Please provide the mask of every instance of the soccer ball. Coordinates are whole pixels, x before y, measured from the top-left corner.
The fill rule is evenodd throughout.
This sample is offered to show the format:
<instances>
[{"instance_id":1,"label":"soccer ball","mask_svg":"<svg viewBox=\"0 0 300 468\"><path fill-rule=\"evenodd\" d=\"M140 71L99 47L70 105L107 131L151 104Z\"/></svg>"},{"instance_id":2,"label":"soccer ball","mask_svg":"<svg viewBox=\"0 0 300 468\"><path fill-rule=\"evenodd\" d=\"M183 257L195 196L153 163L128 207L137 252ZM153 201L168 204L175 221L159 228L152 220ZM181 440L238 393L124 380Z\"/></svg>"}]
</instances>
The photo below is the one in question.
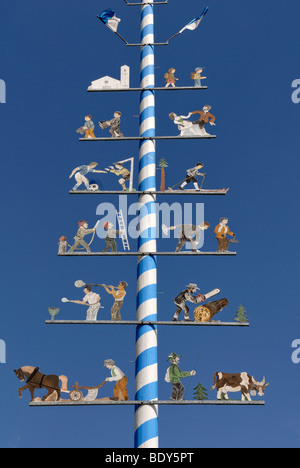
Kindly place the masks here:
<instances>
[{"instance_id":1,"label":"soccer ball","mask_svg":"<svg viewBox=\"0 0 300 468\"><path fill-rule=\"evenodd\" d=\"M96 184L92 184L89 186L89 190L93 192L97 191L99 190L99 186Z\"/></svg>"}]
</instances>

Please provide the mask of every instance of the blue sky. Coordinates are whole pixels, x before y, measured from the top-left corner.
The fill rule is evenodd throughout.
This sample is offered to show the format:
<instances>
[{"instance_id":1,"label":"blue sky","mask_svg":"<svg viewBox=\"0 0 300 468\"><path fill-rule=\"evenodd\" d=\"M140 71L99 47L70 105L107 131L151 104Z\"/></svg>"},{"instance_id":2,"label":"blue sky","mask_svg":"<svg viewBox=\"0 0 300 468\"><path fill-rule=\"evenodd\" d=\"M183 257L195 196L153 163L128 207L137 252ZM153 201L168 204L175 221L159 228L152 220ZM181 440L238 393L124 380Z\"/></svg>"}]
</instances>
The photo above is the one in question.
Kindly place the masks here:
<instances>
[{"instance_id":1,"label":"blue sky","mask_svg":"<svg viewBox=\"0 0 300 468\"><path fill-rule=\"evenodd\" d=\"M193 1L170 0L168 6L157 7L156 39L163 42L209 5L210 11L196 33L187 31L167 48L157 48L157 84L163 85L165 71L174 66L181 85L190 85L189 77L195 66L204 66L209 90L197 93L157 93L157 135L173 135L175 130L168 117L169 112L184 114L210 104L217 118L216 141L158 142L158 159L164 156L168 160L167 185L173 185L200 159L205 165L207 188L231 187L228 197L205 197L205 217L214 227L221 216L227 216L240 241L237 258L159 258L159 317L166 320L174 314L173 298L190 282L197 282L203 292L218 287L231 304L219 316L223 321L232 320L240 303L246 308L251 324L250 329L159 329L159 390L161 399L169 399L171 388L164 381L167 355L173 351L182 354L182 370L192 370L200 357L196 378L186 381L187 398L193 398L193 388L200 381L208 389L212 386L214 371L233 372L247 371L260 381L265 376L270 385L266 393L265 408L160 408L160 447L298 447L300 439L299 412L299 368L291 362L292 340L299 339L297 299L299 253L295 237L298 231L299 107L291 102L292 80L299 78L299 55L297 37L300 6L298 1L219 0ZM110 117L115 110L123 111L123 130L126 135L137 135L139 94L89 94L85 91L92 81L104 75L118 77L120 66L125 63L131 67L132 86L139 86L139 49L125 47L95 16L104 9L112 7L122 19L120 31L131 43L139 38L139 9L126 7L121 0L101 1L44 2L16 0L5 4L0 17L0 78L7 83L7 104L0 104L2 176L1 182L2 250L2 279L0 337L7 345L7 365L0 364L0 447L133 447L134 408L91 408L29 409L29 392L19 401L17 380L12 369L27 365L39 366L44 373L67 374L71 384L97 385L105 379L104 359L113 358L128 376L130 397L134 394L135 329L128 327L50 327L43 323L49 318L48 307L59 306L62 296L81 298L73 285L75 280L114 284L125 279L129 284L123 318L135 318L136 258L57 258L57 239L65 233L71 240L78 220L84 218L95 224L97 204L105 201L118 203L117 197L106 198L70 196L68 176L74 167L96 160L103 167L122 157L138 157L138 142L82 144L75 132L88 112L96 122ZM82 309L68 305L62 308L61 318L84 318ZM212 230L207 232L204 250L215 250L216 243ZM109 318L111 299L103 292L104 318ZM100 179L104 189L117 188L116 179ZM175 240L163 245L173 250ZM181 430L172 431L180 419ZM198 197L185 200L199 202Z\"/></svg>"}]
</instances>

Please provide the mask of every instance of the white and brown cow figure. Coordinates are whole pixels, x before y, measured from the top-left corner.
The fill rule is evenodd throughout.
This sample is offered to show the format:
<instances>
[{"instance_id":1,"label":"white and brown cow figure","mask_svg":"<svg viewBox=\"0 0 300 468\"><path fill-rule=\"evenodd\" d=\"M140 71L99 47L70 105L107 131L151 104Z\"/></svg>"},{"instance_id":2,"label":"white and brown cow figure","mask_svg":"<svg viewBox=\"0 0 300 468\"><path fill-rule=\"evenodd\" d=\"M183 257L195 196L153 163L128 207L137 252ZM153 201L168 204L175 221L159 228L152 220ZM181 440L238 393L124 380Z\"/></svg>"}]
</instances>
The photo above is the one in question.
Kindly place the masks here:
<instances>
[{"instance_id":1,"label":"white and brown cow figure","mask_svg":"<svg viewBox=\"0 0 300 468\"><path fill-rule=\"evenodd\" d=\"M263 382L258 382L251 376L245 372L237 374L231 374L219 372L214 374L214 385L211 390L217 389L217 399L220 400L222 399L222 393L226 400L229 400L228 392L242 392L242 401L251 401L251 396L255 396L257 392L260 397L264 396L265 388L269 386L269 382L267 385L264 377Z\"/></svg>"}]
</instances>

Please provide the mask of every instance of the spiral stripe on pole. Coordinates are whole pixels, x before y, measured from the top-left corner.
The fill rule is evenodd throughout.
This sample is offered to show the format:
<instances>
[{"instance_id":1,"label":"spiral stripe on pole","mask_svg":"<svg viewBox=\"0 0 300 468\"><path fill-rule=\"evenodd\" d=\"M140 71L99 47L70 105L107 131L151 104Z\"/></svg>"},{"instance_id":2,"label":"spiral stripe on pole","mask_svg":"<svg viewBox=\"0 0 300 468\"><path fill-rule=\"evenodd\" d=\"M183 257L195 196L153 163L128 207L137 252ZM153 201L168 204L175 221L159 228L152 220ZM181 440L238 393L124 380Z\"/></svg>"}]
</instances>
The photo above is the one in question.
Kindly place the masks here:
<instances>
[{"instance_id":1,"label":"spiral stripe on pole","mask_svg":"<svg viewBox=\"0 0 300 468\"><path fill-rule=\"evenodd\" d=\"M139 133L141 137L150 138L140 143L139 168L139 190L145 192L156 191L156 152L155 141L150 139L155 136L155 94L153 90L147 89L155 86L155 67L154 45L148 45L154 43L154 9L153 0L143 0L141 27L141 88L142 88L140 104L140 126ZM156 257L151 254L156 252L156 200L154 196L146 193L139 198L140 221L139 226L139 253L147 253L140 257L138 263L137 314L137 321L157 321L157 272ZM136 401L149 401L154 402L158 400L158 366L157 343L157 327L150 325L137 326L136 339ZM144 404L136 407L135 416L135 448L158 448L158 410L157 405Z\"/></svg>"}]
</instances>

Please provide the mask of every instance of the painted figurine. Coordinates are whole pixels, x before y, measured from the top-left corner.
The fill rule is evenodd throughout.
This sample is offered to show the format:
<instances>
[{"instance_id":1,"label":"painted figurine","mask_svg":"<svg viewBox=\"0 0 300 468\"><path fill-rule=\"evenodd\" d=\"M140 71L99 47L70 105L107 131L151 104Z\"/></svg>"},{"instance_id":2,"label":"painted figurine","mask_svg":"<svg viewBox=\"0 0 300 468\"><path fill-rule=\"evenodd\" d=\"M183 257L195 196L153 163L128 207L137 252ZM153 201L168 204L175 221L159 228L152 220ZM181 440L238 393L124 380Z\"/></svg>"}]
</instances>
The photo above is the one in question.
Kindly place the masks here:
<instances>
[{"instance_id":1,"label":"painted figurine","mask_svg":"<svg viewBox=\"0 0 300 468\"><path fill-rule=\"evenodd\" d=\"M115 253L117 252L117 247L116 238L120 233L120 231L115 229L113 224L109 222L105 222L103 225L104 228L107 232L106 239L105 237L106 246L104 250L101 252L105 253L109 251L111 249L112 252Z\"/></svg>"},{"instance_id":2,"label":"painted figurine","mask_svg":"<svg viewBox=\"0 0 300 468\"><path fill-rule=\"evenodd\" d=\"M172 86L174 89L176 86L176 81L178 81L178 79L175 75L176 69L172 68L170 69L169 69L168 73L165 74L166 86L164 87L169 88L167 87Z\"/></svg>"},{"instance_id":3,"label":"painted figurine","mask_svg":"<svg viewBox=\"0 0 300 468\"><path fill-rule=\"evenodd\" d=\"M202 73L204 69L203 67L197 67L193 73L191 74L191 78L194 82L195 83L194 86L196 88L201 88L202 86L202 80L207 79L207 77L202 76Z\"/></svg>"},{"instance_id":4,"label":"painted figurine","mask_svg":"<svg viewBox=\"0 0 300 468\"><path fill-rule=\"evenodd\" d=\"M94 139L96 138L94 133L95 127L95 126L92 120L92 116L90 115L86 115L85 118L85 122L84 126L80 127L77 131L77 133L84 134L86 139Z\"/></svg>"},{"instance_id":5,"label":"painted figurine","mask_svg":"<svg viewBox=\"0 0 300 468\"><path fill-rule=\"evenodd\" d=\"M182 225L178 225L168 228L165 226L163 226L163 230L165 234L169 231L173 230L180 229L179 236L178 234L179 239L178 244L176 248L176 252L179 253L183 248L187 242L191 243L193 252L200 252L197 248L200 242L201 236L203 231L210 229L210 224L207 222L203 222L197 226L188 224Z\"/></svg>"},{"instance_id":6,"label":"painted figurine","mask_svg":"<svg viewBox=\"0 0 300 468\"><path fill-rule=\"evenodd\" d=\"M228 226L228 218L221 218L220 220L220 224L216 225L215 231L216 237L218 241L218 252L220 253L224 253L228 252L229 242L230 242L226 235L231 235L234 239L237 235L233 233Z\"/></svg>"},{"instance_id":7,"label":"painted figurine","mask_svg":"<svg viewBox=\"0 0 300 468\"><path fill-rule=\"evenodd\" d=\"M181 313L184 312L184 320L188 322L192 322L189 315L189 308L186 304L186 302L190 302L196 304L200 302L199 298L200 299L205 300L205 296L201 295L195 295L199 289L196 284L189 284L186 289L179 294L174 300L174 302L177 307L177 309L173 318L173 321L177 322Z\"/></svg>"},{"instance_id":8,"label":"painted figurine","mask_svg":"<svg viewBox=\"0 0 300 468\"><path fill-rule=\"evenodd\" d=\"M72 190L75 191L83 184L84 184L87 190L91 190L89 181L85 176L90 173L106 173L106 171L97 170L95 169L98 165L98 163L94 162L92 162L88 165L83 165L78 167L74 169L69 177L71 180L73 176L75 176L76 184L73 188Z\"/></svg>"},{"instance_id":9,"label":"painted figurine","mask_svg":"<svg viewBox=\"0 0 300 468\"><path fill-rule=\"evenodd\" d=\"M108 121L101 121L100 120L99 125L101 129L106 129L110 127L109 133L110 132L112 138L123 138L124 136L122 132L120 131L121 119L122 113L118 111L117 110L114 114L114 118Z\"/></svg>"},{"instance_id":10,"label":"painted figurine","mask_svg":"<svg viewBox=\"0 0 300 468\"><path fill-rule=\"evenodd\" d=\"M112 307L111 312L111 320L114 321L122 321L121 313L120 312L123 306L125 297L126 297L126 290L128 286L128 284L124 281L122 281L116 289L114 286L109 286L103 285L104 288L109 295L112 295L115 301Z\"/></svg>"},{"instance_id":11,"label":"painted figurine","mask_svg":"<svg viewBox=\"0 0 300 468\"><path fill-rule=\"evenodd\" d=\"M129 399L127 388L127 378L125 374L115 365L116 363L112 359L108 359L104 361L104 367L110 370L111 376L106 379L107 382L114 382L115 386L113 392L113 400L118 401L128 401Z\"/></svg>"},{"instance_id":12,"label":"painted figurine","mask_svg":"<svg viewBox=\"0 0 300 468\"><path fill-rule=\"evenodd\" d=\"M85 306L88 305L89 307L87 311L86 320L87 321L97 321L97 316L99 311L101 307L101 296L96 293L92 292L92 288L90 285L86 285L84 289L85 296L82 301L74 300L68 300L68 302L76 304Z\"/></svg>"},{"instance_id":13,"label":"painted figurine","mask_svg":"<svg viewBox=\"0 0 300 468\"><path fill-rule=\"evenodd\" d=\"M201 133L205 136L210 135L206 132L205 127L205 126L208 122L211 126L213 126L217 125L215 123L216 117L210 113L211 107L212 106L205 105L202 111L195 111L190 114L193 115L199 114L200 116L199 120L195 122L193 122L193 125L195 125L200 128L199 129Z\"/></svg>"},{"instance_id":14,"label":"painted figurine","mask_svg":"<svg viewBox=\"0 0 300 468\"><path fill-rule=\"evenodd\" d=\"M59 240L59 247L58 254L61 255L65 255L67 253L68 241L68 240L66 236L61 236Z\"/></svg>"},{"instance_id":15,"label":"painted figurine","mask_svg":"<svg viewBox=\"0 0 300 468\"><path fill-rule=\"evenodd\" d=\"M175 353L171 353L169 356L167 361L170 361L171 365L168 370L165 379L168 382L172 384L172 394L170 399L173 401L182 401L183 399L185 389L182 383L181 384L181 379L184 378L191 377L196 375L196 371L182 372L179 367L180 358L181 356Z\"/></svg>"},{"instance_id":16,"label":"painted figurine","mask_svg":"<svg viewBox=\"0 0 300 468\"><path fill-rule=\"evenodd\" d=\"M199 172L203 167L203 163L197 163L195 167L192 168L187 170L187 175L185 181L181 184L180 189L180 190L184 190L184 187L190 183L193 183L196 190L199 191L201 190L198 184L197 176L202 176L203 178L207 175Z\"/></svg>"},{"instance_id":17,"label":"painted figurine","mask_svg":"<svg viewBox=\"0 0 300 468\"><path fill-rule=\"evenodd\" d=\"M264 378L262 382L258 382L250 375L245 372L238 374L231 374L219 372L214 373L214 384L211 390L217 389L217 399L220 400L224 399L229 401L228 392L242 392L242 401L251 401L251 396L256 396L256 392L261 397L263 397L265 393L265 389L269 386Z\"/></svg>"},{"instance_id":18,"label":"painted figurine","mask_svg":"<svg viewBox=\"0 0 300 468\"><path fill-rule=\"evenodd\" d=\"M72 253L76 250L81 246L85 249L87 253L91 253L91 250L89 245L84 239L84 237L90 234L94 234L96 232L97 226L97 225L92 229L88 229L88 223L84 220L82 220L78 222L78 226L79 228L75 237L74 238L75 242L68 252L68 254Z\"/></svg>"},{"instance_id":19,"label":"painted figurine","mask_svg":"<svg viewBox=\"0 0 300 468\"><path fill-rule=\"evenodd\" d=\"M121 176L121 177L118 182L122 187L123 191L127 191L126 182L130 180L131 176L131 172L122 164L124 163L114 163L115 167L111 166L105 170L108 170L106 171L114 174L117 176Z\"/></svg>"}]
</instances>

